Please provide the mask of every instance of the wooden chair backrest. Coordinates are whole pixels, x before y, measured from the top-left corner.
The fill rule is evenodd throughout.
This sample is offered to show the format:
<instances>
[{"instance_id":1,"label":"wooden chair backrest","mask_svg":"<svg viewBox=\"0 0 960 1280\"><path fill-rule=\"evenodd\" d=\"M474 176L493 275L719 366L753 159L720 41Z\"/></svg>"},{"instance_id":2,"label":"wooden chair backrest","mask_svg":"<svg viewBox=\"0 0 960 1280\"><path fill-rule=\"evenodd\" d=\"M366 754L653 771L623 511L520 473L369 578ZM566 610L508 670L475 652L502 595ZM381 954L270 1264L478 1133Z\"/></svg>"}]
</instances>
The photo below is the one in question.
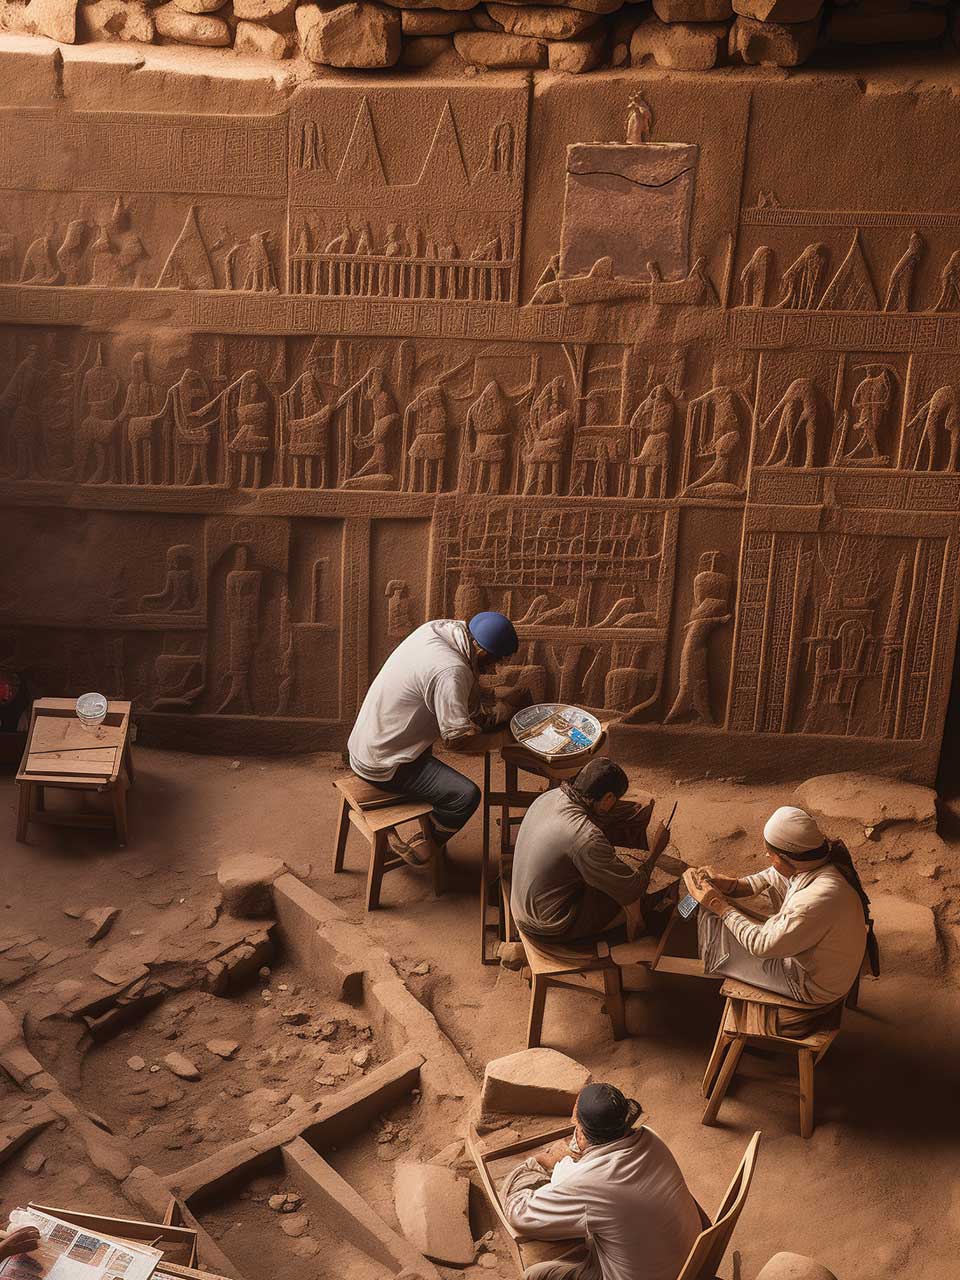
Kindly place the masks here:
<instances>
[{"instance_id":1,"label":"wooden chair backrest","mask_svg":"<svg viewBox=\"0 0 960 1280\"><path fill-rule=\"evenodd\" d=\"M718 1209L711 1226L702 1231L695 1241L676 1280L714 1280L745 1203L755 1169L761 1133L756 1131L748 1144L737 1170Z\"/></svg>"}]
</instances>

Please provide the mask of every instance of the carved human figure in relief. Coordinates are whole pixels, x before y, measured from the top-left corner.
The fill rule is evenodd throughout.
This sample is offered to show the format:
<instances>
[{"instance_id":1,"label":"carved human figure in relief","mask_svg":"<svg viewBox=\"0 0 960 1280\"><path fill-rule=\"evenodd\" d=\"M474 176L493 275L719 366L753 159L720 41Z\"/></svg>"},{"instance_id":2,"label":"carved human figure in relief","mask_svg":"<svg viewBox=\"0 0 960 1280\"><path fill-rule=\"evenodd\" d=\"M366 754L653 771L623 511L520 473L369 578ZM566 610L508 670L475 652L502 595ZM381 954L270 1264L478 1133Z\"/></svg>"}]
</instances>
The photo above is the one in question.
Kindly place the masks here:
<instances>
[{"instance_id":1,"label":"carved human figure in relief","mask_svg":"<svg viewBox=\"0 0 960 1280\"><path fill-rule=\"evenodd\" d=\"M154 429L162 401L162 390L148 380L145 352L136 352L131 361L131 377L119 418L121 441L125 435L130 454L132 483L151 485L154 481L153 455L154 449Z\"/></svg>"},{"instance_id":2,"label":"carved human figure in relief","mask_svg":"<svg viewBox=\"0 0 960 1280\"><path fill-rule=\"evenodd\" d=\"M83 376L80 394L80 415L75 462L77 479L83 481L88 459L92 451L96 465L88 483L113 483L117 477L116 457L119 423L115 413L115 404L120 388L119 378L112 372L103 366L102 348L98 345L95 363Z\"/></svg>"},{"instance_id":3,"label":"carved human figure in relief","mask_svg":"<svg viewBox=\"0 0 960 1280\"><path fill-rule=\"evenodd\" d=\"M940 273L939 282L940 287L938 296L933 306L933 311L960 311L960 250L956 250L950 256Z\"/></svg>"},{"instance_id":4,"label":"carved human figure in relief","mask_svg":"<svg viewBox=\"0 0 960 1280\"><path fill-rule=\"evenodd\" d=\"M676 404L668 388L662 383L655 386L635 410L630 421L631 456L629 460L629 481L626 496L636 498L640 471L644 476L643 498L664 498L667 493L671 438L675 420Z\"/></svg>"},{"instance_id":5,"label":"carved human figure in relief","mask_svg":"<svg viewBox=\"0 0 960 1280\"><path fill-rule=\"evenodd\" d=\"M716 723L711 706L708 653L710 637L716 628L729 622L732 616L729 611L730 577L722 568L722 558L719 552L706 552L700 556L699 569L693 584L694 602L685 628L680 664L679 686L676 698L664 722L672 723L686 718L705 723Z\"/></svg>"},{"instance_id":6,"label":"carved human figure in relief","mask_svg":"<svg viewBox=\"0 0 960 1280\"><path fill-rule=\"evenodd\" d=\"M691 401L688 407L688 436L690 443L689 469L691 474L697 459L712 459L703 474L687 483L682 496L741 496L744 491L741 481L739 464L744 434L740 413L750 414L751 408L744 394L734 388L719 385Z\"/></svg>"},{"instance_id":7,"label":"carved human figure in relief","mask_svg":"<svg viewBox=\"0 0 960 1280\"><path fill-rule=\"evenodd\" d=\"M242 714L254 714L250 688L252 669L260 631L260 609L263 573L249 566L249 547L241 544L235 548L233 566L226 576L226 612L228 631L228 669L229 687L225 698L218 708L218 713L235 712Z\"/></svg>"},{"instance_id":8,"label":"carved human figure in relief","mask_svg":"<svg viewBox=\"0 0 960 1280\"><path fill-rule=\"evenodd\" d=\"M26 355L15 370L0 397L0 412L6 428L3 443L13 479L26 479L32 470L34 446L40 421L39 408L43 393L43 379L41 371L39 349L36 345L30 345Z\"/></svg>"},{"instance_id":9,"label":"carved human figure in relief","mask_svg":"<svg viewBox=\"0 0 960 1280\"><path fill-rule=\"evenodd\" d=\"M487 155L479 175L486 176L497 174L508 175L513 172L515 157L514 129L509 121L499 121L491 129L488 136Z\"/></svg>"},{"instance_id":10,"label":"carved human figure in relief","mask_svg":"<svg viewBox=\"0 0 960 1280\"><path fill-rule=\"evenodd\" d=\"M635 95L630 98L628 104L626 130L626 144L633 144L644 143L650 140L653 119L651 110L647 103L639 95Z\"/></svg>"},{"instance_id":11,"label":"carved human figure in relief","mask_svg":"<svg viewBox=\"0 0 960 1280\"><path fill-rule=\"evenodd\" d=\"M818 394L815 380L803 377L792 381L780 399L761 424L761 431L768 432L776 420L776 432L763 466L796 466L810 468L814 466L818 411ZM798 440L801 446L799 450L795 447Z\"/></svg>"},{"instance_id":12,"label":"carved human figure in relief","mask_svg":"<svg viewBox=\"0 0 960 1280\"><path fill-rule=\"evenodd\" d=\"M443 390L437 383L426 388L406 407L403 420L404 440L408 441L406 474L404 487L407 492L438 492L442 489L448 430L447 413Z\"/></svg>"},{"instance_id":13,"label":"carved human figure in relief","mask_svg":"<svg viewBox=\"0 0 960 1280\"><path fill-rule=\"evenodd\" d=\"M395 579L388 582L384 593L388 603L388 618L387 633L390 638L403 639L415 628L410 615L409 587L405 579Z\"/></svg>"},{"instance_id":14,"label":"carved human figure in relief","mask_svg":"<svg viewBox=\"0 0 960 1280\"><path fill-rule=\"evenodd\" d=\"M949 385L944 385L934 391L930 398L921 406L905 428L907 439L913 439L913 432L919 430L918 446L912 463L913 470L956 472L960 445L960 406L956 389ZM942 455L941 442L945 436L949 438L948 455L943 466L937 464Z\"/></svg>"},{"instance_id":15,"label":"carved human figure in relief","mask_svg":"<svg viewBox=\"0 0 960 1280\"><path fill-rule=\"evenodd\" d=\"M255 371L248 370L219 396L221 417L225 427L228 454L240 460L238 483L240 488L259 489L263 480L263 458L273 447L272 409L269 392Z\"/></svg>"},{"instance_id":16,"label":"carved human figure in relief","mask_svg":"<svg viewBox=\"0 0 960 1280\"><path fill-rule=\"evenodd\" d=\"M140 277L141 265L148 257L147 251L140 236L131 224L131 214L119 196L112 212L110 228L115 250L112 266L112 282L115 287L138 287L141 282Z\"/></svg>"},{"instance_id":17,"label":"carved human figure in relief","mask_svg":"<svg viewBox=\"0 0 960 1280\"><path fill-rule=\"evenodd\" d=\"M24 284L37 285L55 285L61 280L61 272L56 257L53 240L56 232L56 225L51 223L46 226L42 235L30 243L25 255L20 275L20 282Z\"/></svg>"},{"instance_id":18,"label":"carved human figure in relief","mask_svg":"<svg viewBox=\"0 0 960 1280\"><path fill-rule=\"evenodd\" d=\"M68 223L62 243L57 251L57 263L59 267L63 284L71 286L79 285L88 230L87 224L83 220L75 219Z\"/></svg>"},{"instance_id":19,"label":"carved human figure in relief","mask_svg":"<svg viewBox=\"0 0 960 1280\"><path fill-rule=\"evenodd\" d=\"M572 413L563 405L564 381L560 376L549 381L531 405L523 449L523 494L558 494L561 490L561 468L572 424Z\"/></svg>"},{"instance_id":20,"label":"carved human figure in relief","mask_svg":"<svg viewBox=\"0 0 960 1280\"><path fill-rule=\"evenodd\" d=\"M508 456L511 429L509 408L497 381L490 380L477 398L469 407L466 416L466 441L470 461L468 487L470 491L480 493L499 493L503 468Z\"/></svg>"},{"instance_id":21,"label":"carved human figure in relief","mask_svg":"<svg viewBox=\"0 0 960 1280\"><path fill-rule=\"evenodd\" d=\"M768 279L773 259L773 252L768 246L760 246L754 252L740 274L741 296L741 306L751 308L764 307L766 298Z\"/></svg>"},{"instance_id":22,"label":"carved human figure in relief","mask_svg":"<svg viewBox=\"0 0 960 1280\"><path fill-rule=\"evenodd\" d=\"M177 544L167 549L166 556L166 567L164 584L158 593L144 595L139 605L143 611L178 612L189 612L196 609L198 597L194 568L194 550L189 544Z\"/></svg>"},{"instance_id":23,"label":"carved human figure in relief","mask_svg":"<svg viewBox=\"0 0 960 1280\"><path fill-rule=\"evenodd\" d=\"M372 424L370 432L365 434L355 433L353 441L354 448L372 450L368 459L353 475L353 479L378 477L382 481L392 481L392 476L389 470L389 450L391 434L400 421L396 401L386 382L384 371L380 366L372 366L362 379L362 393L372 412Z\"/></svg>"},{"instance_id":24,"label":"carved human figure in relief","mask_svg":"<svg viewBox=\"0 0 960 1280\"><path fill-rule=\"evenodd\" d=\"M307 360L303 373L281 397L280 408L281 419L286 437L286 452L292 460L292 483L294 488L326 488L328 484L328 462L329 438L333 412L332 406L325 403L318 361L311 355Z\"/></svg>"},{"instance_id":25,"label":"carved human figure in relief","mask_svg":"<svg viewBox=\"0 0 960 1280\"><path fill-rule=\"evenodd\" d=\"M853 392L852 405L857 415L853 423L852 430L859 438L852 449L843 455L843 461L864 465L884 465L889 460L880 452L879 437L893 398L894 384L891 371L883 366L865 366L865 375Z\"/></svg>"},{"instance_id":26,"label":"carved human figure in relief","mask_svg":"<svg viewBox=\"0 0 960 1280\"><path fill-rule=\"evenodd\" d=\"M924 242L917 232L913 230L907 248L892 270L883 306L885 312L908 311L914 275L924 248Z\"/></svg>"},{"instance_id":27,"label":"carved human figure in relief","mask_svg":"<svg viewBox=\"0 0 960 1280\"><path fill-rule=\"evenodd\" d=\"M782 296L775 306L780 308L793 309L814 309L819 298L821 282L827 265L829 253L826 245L818 242L806 247L797 259L787 268L781 279Z\"/></svg>"},{"instance_id":28,"label":"carved human figure in relief","mask_svg":"<svg viewBox=\"0 0 960 1280\"><path fill-rule=\"evenodd\" d=\"M174 386L168 391L164 406L157 420L169 419L172 461L170 469L174 483L190 486L208 484L208 454L211 437L209 427L201 420L208 393L206 382L197 371L187 368Z\"/></svg>"},{"instance_id":29,"label":"carved human figure in relief","mask_svg":"<svg viewBox=\"0 0 960 1280\"><path fill-rule=\"evenodd\" d=\"M268 232L257 231L250 235L247 246L246 261L246 271L241 289L247 292L276 293L279 291L272 263L266 243Z\"/></svg>"},{"instance_id":30,"label":"carved human figure in relief","mask_svg":"<svg viewBox=\"0 0 960 1280\"><path fill-rule=\"evenodd\" d=\"M190 641L182 640L173 652L163 651L154 660L153 680L154 688L152 710L188 710L206 689L206 667L204 655L190 652Z\"/></svg>"}]
</instances>

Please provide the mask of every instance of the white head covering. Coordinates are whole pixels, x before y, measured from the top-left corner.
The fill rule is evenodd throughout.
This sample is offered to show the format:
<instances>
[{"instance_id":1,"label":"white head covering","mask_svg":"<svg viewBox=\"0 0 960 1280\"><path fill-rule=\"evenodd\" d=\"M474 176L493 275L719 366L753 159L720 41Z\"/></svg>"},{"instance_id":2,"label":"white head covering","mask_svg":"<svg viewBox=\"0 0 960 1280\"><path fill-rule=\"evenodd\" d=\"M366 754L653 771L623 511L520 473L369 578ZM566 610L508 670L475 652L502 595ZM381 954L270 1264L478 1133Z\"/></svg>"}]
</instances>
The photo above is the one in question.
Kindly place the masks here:
<instances>
[{"instance_id":1,"label":"white head covering","mask_svg":"<svg viewBox=\"0 0 960 1280\"><path fill-rule=\"evenodd\" d=\"M801 856L819 848L824 844L826 838L813 818L803 809L792 806L782 806L775 811L766 822L763 833L765 841L779 851L789 856Z\"/></svg>"}]
</instances>

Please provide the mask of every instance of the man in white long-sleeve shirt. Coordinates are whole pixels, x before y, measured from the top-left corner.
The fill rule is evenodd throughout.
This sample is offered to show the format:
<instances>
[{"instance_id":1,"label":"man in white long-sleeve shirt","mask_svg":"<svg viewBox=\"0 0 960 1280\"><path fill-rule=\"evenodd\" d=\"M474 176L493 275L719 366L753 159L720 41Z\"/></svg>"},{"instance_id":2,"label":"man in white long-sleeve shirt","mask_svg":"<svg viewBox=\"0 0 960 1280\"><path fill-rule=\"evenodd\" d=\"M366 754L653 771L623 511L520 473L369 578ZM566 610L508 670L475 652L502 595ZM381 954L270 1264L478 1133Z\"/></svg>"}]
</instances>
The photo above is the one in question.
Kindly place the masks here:
<instances>
[{"instance_id":1,"label":"man in white long-sleeve shirt","mask_svg":"<svg viewBox=\"0 0 960 1280\"><path fill-rule=\"evenodd\" d=\"M778 809L765 824L764 837L770 868L744 878L723 877L708 867L686 872L686 887L702 906L698 923L699 945L706 972L734 977L809 1005L824 1008L846 997L863 963L869 919L869 902L844 844L826 838L812 817L801 809L789 806ZM740 910L731 899L765 897L767 911Z\"/></svg>"},{"instance_id":2,"label":"man in white long-sleeve shirt","mask_svg":"<svg viewBox=\"0 0 960 1280\"><path fill-rule=\"evenodd\" d=\"M647 1126L633 1127L642 1108L610 1084L589 1084L580 1092L574 1114L576 1127L572 1144L561 1143L539 1158L530 1157L508 1175L501 1188L502 1207L512 1226L526 1237L558 1241L587 1238L586 1260L546 1262L527 1267L523 1280L675 1280L705 1221L668 1146Z\"/></svg>"}]
</instances>

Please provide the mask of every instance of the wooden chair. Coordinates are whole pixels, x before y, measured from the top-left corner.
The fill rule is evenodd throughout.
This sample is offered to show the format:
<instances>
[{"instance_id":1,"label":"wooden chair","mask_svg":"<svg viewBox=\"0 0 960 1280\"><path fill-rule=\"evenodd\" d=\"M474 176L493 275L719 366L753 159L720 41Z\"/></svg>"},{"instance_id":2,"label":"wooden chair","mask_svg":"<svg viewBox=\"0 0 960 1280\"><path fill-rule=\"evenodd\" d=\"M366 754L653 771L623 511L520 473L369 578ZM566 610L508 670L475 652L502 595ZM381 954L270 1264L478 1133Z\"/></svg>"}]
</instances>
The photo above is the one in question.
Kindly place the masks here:
<instances>
[{"instance_id":1,"label":"wooden chair","mask_svg":"<svg viewBox=\"0 0 960 1280\"><path fill-rule=\"evenodd\" d=\"M432 835L428 816L433 812L430 802L416 801L385 791L351 773L333 780L333 785L340 794L338 818L333 857L333 873L343 872L347 840L351 824L369 845L369 855L366 896L366 911L379 908L382 882L386 873L407 865L401 858L390 850L387 835L403 822L418 820L422 831L428 838ZM441 850L432 859L434 890L436 897L443 892L444 864Z\"/></svg>"},{"instance_id":2,"label":"wooden chair","mask_svg":"<svg viewBox=\"0 0 960 1280\"><path fill-rule=\"evenodd\" d=\"M764 1049L796 1054L798 1067L801 1136L807 1140L814 1131L814 1069L839 1034L843 1007L842 1000L824 1012L823 1024L805 1036L792 1038L777 1034L777 1017L779 1009L810 1013L810 1006L733 979L727 979L720 990L726 1001L717 1036L702 1082L702 1093L707 1100L702 1117L703 1125L715 1123L721 1103L734 1077L744 1048L749 1044ZM847 998L848 1004L855 1004L859 985L858 979Z\"/></svg>"},{"instance_id":3,"label":"wooden chair","mask_svg":"<svg viewBox=\"0 0 960 1280\"><path fill-rule=\"evenodd\" d=\"M574 1126L568 1123L562 1127L502 1146L484 1145L472 1127L467 1131L466 1148L476 1167L483 1192L507 1240L512 1257L521 1275L527 1267L542 1261L574 1260L585 1244L584 1238L553 1241L533 1240L516 1231L506 1217L490 1166L496 1162L524 1155L571 1135ZM745 1204L755 1170L761 1134L758 1130L749 1142L735 1174L712 1221L701 1209L701 1217L707 1223L694 1242L676 1280L714 1280Z\"/></svg>"},{"instance_id":4,"label":"wooden chair","mask_svg":"<svg viewBox=\"0 0 960 1280\"><path fill-rule=\"evenodd\" d=\"M87 728L77 719L75 700L66 698L42 698L34 701L22 760L16 778L19 790L17 840L25 843L30 822L64 826L113 829L119 845L125 848L128 838L126 791L135 782L130 741L131 701L109 700L105 720L96 728ZM87 810L49 811L46 806L46 788L110 795L112 813L98 813Z\"/></svg>"},{"instance_id":5,"label":"wooden chair","mask_svg":"<svg viewBox=\"0 0 960 1280\"><path fill-rule=\"evenodd\" d=\"M553 789L575 776L589 759L601 751L606 739L605 729L592 749L566 764L547 761L515 742L505 743L497 753L503 767L504 786L497 790L493 784L493 750L485 752L481 809L482 816L481 909L481 963L497 964L496 947L490 948L491 934L494 942L515 940L510 912L508 880L512 855L512 831L521 821L527 809L544 791ZM500 834L496 873L492 869L491 827L494 808L500 810ZM539 790L521 790L519 776L521 772L545 781L547 785ZM495 918L490 920L489 900L492 888L496 890Z\"/></svg>"}]
</instances>

